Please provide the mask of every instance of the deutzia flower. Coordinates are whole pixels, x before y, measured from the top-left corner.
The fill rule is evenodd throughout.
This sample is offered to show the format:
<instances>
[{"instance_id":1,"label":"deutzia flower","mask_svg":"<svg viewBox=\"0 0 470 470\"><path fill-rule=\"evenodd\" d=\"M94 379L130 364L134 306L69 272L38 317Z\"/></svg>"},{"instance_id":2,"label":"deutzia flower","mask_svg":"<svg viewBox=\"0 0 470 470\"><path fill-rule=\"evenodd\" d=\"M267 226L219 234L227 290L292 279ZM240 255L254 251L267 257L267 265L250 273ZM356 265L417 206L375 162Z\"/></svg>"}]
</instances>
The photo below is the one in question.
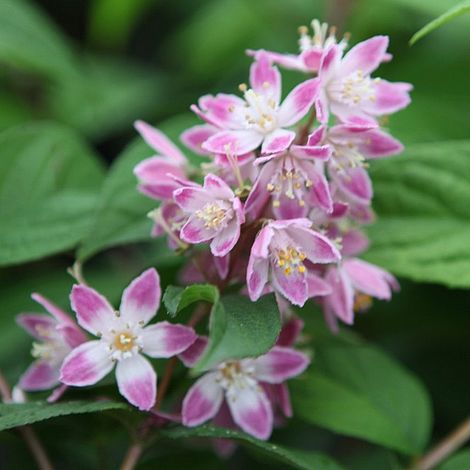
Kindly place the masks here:
<instances>
[{"instance_id":1,"label":"deutzia flower","mask_svg":"<svg viewBox=\"0 0 470 470\"><path fill-rule=\"evenodd\" d=\"M93 289L84 285L74 285L71 295L71 303L80 325L100 339L86 342L74 349L66 358L62 367L60 380L67 385L84 386L95 384L111 371L116 364L116 379L120 393L132 404L142 410L148 410L154 405L156 398L156 388L157 376L151 364L142 354L155 358L167 358L179 354L191 345L196 339L196 335L190 327L163 322L148 326L145 325L154 317L159 306L161 293L159 276L155 269L149 269L133 280L123 293L119 312L116 312L105 298Z\"/></svg>"}]
</instances>

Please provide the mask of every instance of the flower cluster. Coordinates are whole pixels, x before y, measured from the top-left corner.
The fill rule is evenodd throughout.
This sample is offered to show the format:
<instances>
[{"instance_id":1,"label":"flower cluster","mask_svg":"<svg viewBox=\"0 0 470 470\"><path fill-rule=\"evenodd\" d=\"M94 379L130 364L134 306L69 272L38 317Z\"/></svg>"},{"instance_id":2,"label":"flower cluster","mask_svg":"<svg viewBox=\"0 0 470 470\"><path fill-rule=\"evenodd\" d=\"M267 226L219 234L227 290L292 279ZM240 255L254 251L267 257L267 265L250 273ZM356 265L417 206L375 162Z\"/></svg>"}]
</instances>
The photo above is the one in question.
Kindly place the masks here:
<instances>
[{"instance_id":1,"label":"flower cluster","mask_svg":"<svg viewBox=\"0 0 470 470\"><path fill-rule=\"evenodd\" d=\"M181 399L178 420L188 427L210 421L229 428L239 428L260 439L268 439L275 424L292 415L286 381L304 372L311 359L294 348L303 324L292 308L313 299L323 310L327 324L336 332L339 320L352 325L355 314L368 308L372 298L390 299L392 291L400 288L394 277L382 269L358 258L370 243L360 227L373 221L371 203L373 192L367 161L400 153L404 147L381 127L382 118L409 105L410 84L394 83L370 76L382 62L390 61L387 36L377 36L360 43L348 50L346 37L339 41L326 25L313 20L313 36L301 27L300 54L283 54L261 50L247 52L252 58L248 84L239 85L241 94L204 95L191 109L203 122L182 132L181 139L188 149L206 158L206 162L195 168L181 150L160 131L139 120L135 127L156 154L135 166L139 191L161 203L149 215L154 222L152 236L167 235L170 248L191 258L180 278L187 283L204 281L215 285L222 291L229 286L254 301L267 294L275 294L284 326L274 348L259 357L225 360L204 372ZM161 289L158 272L152 267L133 280L124 292L117 312L103 295L81 282L73 287L70 298L78 323L49 301L35 293L32 297L52 315L21 314L17 321L38 341L33 348L34 363L21 378L18 386L25 390L44 390L59 386L50 399L55 401L68 386L92 386L114 370L119 391L133 406L156 413L157 377L151 359L177 357L184 366L191 368L206 350L207 337L198 335L192 327L163 321L149 325L160 306ZM282 97L280 66L307 74L307 78ZM193 245L207 245L208 249L193 249ZM90 341L83 330L96 337Z\"/></svg>"},{"instance_id":2,"label":"flower cluster","mask_svg":"<svg viewBox=\"0 0 470 470\"><path fill-rule=\"evenodd\" d=\"M139 164L135 169L140 191L161 202L161 206L150 214L155 223L153 235L167 233L171 247L185 249L190 245L210 243L210 255L199 258L200 278L223 285L245 280L249 297L254 300L270 292L294 305L302 307L308 299L315 299L322 307L329 325L336 330L338 319L349 324L353 323L354 313L364 310L371 302L371 297L388 300L398 284L390 274L356 257L368 247L368 241L360 226L371 222L374 217L371 207L373 192L367 161L400 153L404 146L380 127L381 118L408 106L411 87L408 83L392 83L372 75L381 63L391 60L387 36L376 36L347 49L347 38L338 41L332 31L315 19L312 23L314 34L309 37L307 27L300 28L300 55L284 54L261 50L247 52L254 58L249 75L249 84L240 84L241 96L230 94L204 95L191 109L205 122L183 131L180 139L190 150L206 157L210 161L194 169L182 152L159 131L142 122L136 122L136 128L157 154ZM277 65L305 73L309 76L281 99L281 76ZM201 174L205 177L202 185L196 182Z\"/></svg>"}]
</instances>

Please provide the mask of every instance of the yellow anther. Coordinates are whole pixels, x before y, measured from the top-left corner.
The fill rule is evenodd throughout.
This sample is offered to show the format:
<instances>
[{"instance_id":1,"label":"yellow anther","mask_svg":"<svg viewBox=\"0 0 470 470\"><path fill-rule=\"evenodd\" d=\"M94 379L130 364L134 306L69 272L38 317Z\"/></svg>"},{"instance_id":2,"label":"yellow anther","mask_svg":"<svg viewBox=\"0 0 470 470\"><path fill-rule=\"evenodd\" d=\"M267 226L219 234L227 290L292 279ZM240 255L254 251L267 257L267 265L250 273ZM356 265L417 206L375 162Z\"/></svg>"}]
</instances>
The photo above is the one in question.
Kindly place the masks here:
<instances>
[{"instance_id":1,"label":"yellow anther","mask_svg":"<svg viewBox=\"0 0 470 470\"><path fill-rule=\"evenodd\" d=\"M304 273L306 270L305 266L301 265L297 267L298 272L300 273Z\"/></svg>"},{"instance_id":2,"label":"yellow anther","mask_svg":"<svg viewBox=\"0 0 470 470\"><path fill-rule=\"evenodd\" d=\"M241 83L239 86L239 90L242 92L246 92L248 88L246 84L245 83Z\"/></svg>"}]
</instances>

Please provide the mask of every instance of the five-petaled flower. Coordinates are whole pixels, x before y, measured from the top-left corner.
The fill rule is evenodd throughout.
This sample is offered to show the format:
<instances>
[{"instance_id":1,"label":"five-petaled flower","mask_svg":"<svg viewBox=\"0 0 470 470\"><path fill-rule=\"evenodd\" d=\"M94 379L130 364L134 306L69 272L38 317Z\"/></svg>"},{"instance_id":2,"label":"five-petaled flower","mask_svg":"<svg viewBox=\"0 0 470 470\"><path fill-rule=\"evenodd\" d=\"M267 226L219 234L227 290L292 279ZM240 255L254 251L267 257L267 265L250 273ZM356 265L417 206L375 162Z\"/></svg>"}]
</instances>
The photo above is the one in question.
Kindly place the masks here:
<instances>
[{"instance_id":1,"label":"five-petaled flower","mask_svg":"<svg viewBox=\"0 0 470 470\"><path fill-rule=\"evenodd\" d=\"M192 328L163 321L153 325L145 326L154 317L159 306L161 293L159 276L155 269L148 269L130 283L123 293L119 312L116 312L105 298L93 289L84 285L74 285L71 295L71 305L77 315L78 323L85 329L99 338L82 344L73 350L66 358L61 369L61 381L67 385L82 386L95 384L112 370L116 364L116 377L119 391L130 403L143 410L148 410L155 404L157 376L151 364L141 353L154 358L167 358L177 355L189 347L197 338Z\"/></svg>"},{"instance_id":2,"label":"five-petaled flower","mask_svg":"<svg viewBox=\"0 0 470 470\"><path fill-rule=\"evenodd\" d=\"M240 227L245 221L244 211L242 203L229 186L221 178L209 173L205 178L203 187L184 187L174 191L174 201L185 211L189 214L189 218L181 229L180 234L181 239L189 243L195 244L212 240L210 245L212 254L218 257L226 256L236 244L240 235Z\"/></svg>"},{"instance_id":3,"label":"five-petaled flower","mask_svg":"<svg viewBox=\"0 0 470 470\"><path fill-rule=\"evenodd\" d=\"M335 245L325 236L320 234L312 229L312 222L305 218L296 219L271 221L260 230L252 247L247 272L247 283L249 295L253 301L258 299L264 292L265 285L269 282L273 289L285 297L294 305L303 306L312 293L317 290L318 277L312 269L313 264L333 263L338 261L341 256Z\"/></svg>"},{"instance_id":4,"label":"five-petaled flower","mask_svg":"<svg viewBox=\"0 0 470 470\"><path fill-rule=\"evenodd\" d=\"M358 119L367 122L375 122L378 116L391 114L407 106L410 102L409 93L412 88L410 84L401 82L393 83L377 78L373 78L369 75L383 62L389 59L389 55L386 51L389 41L387 36L376 36L356 45L343 56L343 47L333 44L328 47L322 57L318 75L321 85L316 105L317 118L323 123L327 123L330 112L343 122L353 122Z\"/></svg>"},{"instance_id":5,"label":"five-petaled flower","mask_svg":"<svg viewBox=\"0 0 470 470\"><path fill-rule=\"evenodd\" d=\"M202 144L203 148L209 152L217 154L226 154L243 155L255 149L261 145L262 154L281 152L290 146L296 135L294 131L285 129L295 124L304 117L314 103L319 87L319 79L310 79L300 84L289 93L281 104L281 78L278 69L271 65L269 58L265 54L260 54L252 65L250 71L250 88L243 84L240 89L244 94L244 100L234 95L221 94L214 96L207 95L199 99L199 107L192 105L193 111L210 124L220 130L210 137Z\"/></svg>"},{"instance_id":6,"label":"five-petaled flower","mask_svg":"<svg viewBox=\"0 0 470 470\"><path fill-rule=\"evenodd\" d=\"M307 367L310 361L306 355L293 349L279 346L274 346L269 352L259 357L251 359L232 360L223 362L199 378L186 395L183 402L182 413L183 424L187 426L196 426L216 417L225 400L234 422L244 431L260 439L268 439L271 434L273 426L273 406L262 384L281 384L287 380L301 374Z\"/></svg>"},{"instance_id":7,"label":"five-petaled flower","mask_svg":"<svg viewBox=\"0 0 470 470\"><path fill-rule=\"evenodd\" d=\"M31 313L19 314L16 319L19 325L27 331L32 337L38 341L33 343L32 355L37 359L19 379L19 387L26 391L46 390L59 385L60 368L64 359L70 352L74 348L87 340L82 331L70 317L70 316L46 298L34 292L31 298L44 307L51 315Z\"/></svg>"}]
</instances>

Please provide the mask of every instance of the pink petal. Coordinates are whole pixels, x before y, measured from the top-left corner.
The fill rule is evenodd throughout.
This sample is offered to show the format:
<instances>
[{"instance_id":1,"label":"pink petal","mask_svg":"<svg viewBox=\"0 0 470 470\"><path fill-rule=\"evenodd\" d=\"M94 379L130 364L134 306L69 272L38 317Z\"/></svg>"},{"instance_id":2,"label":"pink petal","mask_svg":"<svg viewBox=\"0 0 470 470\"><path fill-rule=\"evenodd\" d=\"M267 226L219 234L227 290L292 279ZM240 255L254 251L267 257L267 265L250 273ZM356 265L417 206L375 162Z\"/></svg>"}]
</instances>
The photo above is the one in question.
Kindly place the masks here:
<instances>
[{"instance_id":1,"label":"pink petal","mask_svg":"<svg viewBox=\"0 0 470 470\"><path fill-rule=\"evenodd\" d=\"M234 218L227 225L224 229L223 229L215 236L210 245L212 254L217 257L223 257L227 255L234 247L238 241L240 236L240 226Z\"/></svg>"},{"instance_id":2,"label":"pink petal","mask_svg":"<svg viewBox=\"0 0 470 470\"><path fill-rule=\"evenodd\" d=\"M320 67L321 59L323 51L321 47L316 48L312 48L301 53L300 58L303 62L305 64L305 68L311 71L318 71Z\"/></svg>"},{"instance_id":3,"label":"pink petal","mask_svg":"<svg viewBox=\"0 0 470 470\"><path fill-rule=\"evenodd\" d=\"M67 325L61 324L56 328L59 333L63 338L66 343L72 348L76 347L87 340L86 336L82 330L78 326L74 325Z\"/></svg>"},{"instance_id":4,"label":"pink petal","mask_svg":"<svg viewBox=\"0 0 470 470\"><path fill-rule=\"evenodd\" d=\"M341 256L338 250L334 245L327 237L309 229L299 226L295 227L289 227L288 231L289 235L298 245L300 249L306 253L308 259L309 259L314 263L332 263L338 261L341 257Z\"/></svg>"},{"instance_id":5,"label":"pink petal","mask_svg":"<svg viewBox=\"0 0 470 470\"><path fill-rule=\"evenodd\" d=\"M364 251L368 248L369 244L369 240L365 234L359 230L352 229L345 233L342 238L342 252L344 256L354 256Z\"/></svg>"},{"instance_id":6,"label":"pink petal","mask_svg":"<svg viewBox=\"0 0 470 470\"><path fill-rule=\"evenodd\" d=\"M292 145L290 148L290 153L296 157L300 159L313 160L327 161L330 157L332 153L332 148L328 145L321 146L299 145Z\"/></svg>"},{"instance_id":7,"label":"pink petal","mask_svg":"<svg viewBox=\"0 0 470 470\"><path fill-rule=\"evenodd\" d=\"M52 366L46 362L40 360L32 363L20 378L19 383L20 388L26 391L32 391L47 390L53 387L59 383L59 366Z\"/></svg>"},{"instance_id":8,"label":"pink petal","mask_svg":"<svg viewBox=\"0 0 470 470\"><path fill-rule=\"evenodd\" d=\"M317 168L312 162L304 161L298 163L298 164L308 176L313 183L308 193L307 202L311 205L321 207L326 213L331 213L333 209L333 202L328 182L324 175Z\"/></svg>"},{"instance_id":9,"label":"pink petal","mask_svg":"<svg viewBox=\"0 0 470 470\"><path fill-rule=\"evenodd\" d=\"M268 154L281 152L288 148L295 138L296 134L295 132L282 129L277 129L266 136L265 137L262 145L261 154Z\"/></svg>"},{"instance_id":10,"label":"pink petal","mask_svg":"<svg viewBox=\"0 0 470 470\"><path fill-rule=\"evenodd\" d=\"M361 70L363 74L368 75L378 67L382 61L387 49L389 42L389 38L386 36L376 36L359 43L350 50L345 56L341 64L341 73L345 76L356 71Z\"/></svg>"},{"instance_id":11,"label":"pink petal","mask_svg":"<svg viewBox=\"0 0 470 470\"><path fill-rule=\"evenodd\" d=\"M409 94L412 88L410 84L398 82L394 83L381 79L375 86L376 97L374 102L368 103L366 108L368 112L374 115L381 115L394 113L406 107L411 101Z\"/></svg>"},{"instance_id":12,"label":"pink petal","mask_svg":"<svg viewBox=\"0 0 470 470\"><path fill-rule=\"evenodd\" d=\"M302 307L308 299L308 287L305 273L300 273L293 271L287 275L282 268L276 266L272 266L272 286L293 304Z\"/></svg>"},{"instance_id":13,"label":"pink petal","mask_svg":"<svg viewBox=\"0 0 470 470\"><path fill-rule=\"evenodd\" d=\"M259 53L250 68L250 84L252 89L256 92L263 95L267 95L273 98L276 104L280 102L281 88L281 76L277 67L272 66L269 56L263 53Z\"/></svg>"},{"instance_id":14,"label":"pink petal","mask_svg":"<svg viewBox=\"0 0 470 470\"><path fill-rule=\"evenodd\" d=\"M344 262L344 268L348 274L355 288L359 291L380 299L389 300L391 297L392 292L390 284L388 281L392 277L395 285L396 280L388 273L374 265L358 259L351 259Z\"/></svg>"},{"instance_id":15,"label":"pink petal","mask_svg":"<svg viewBox=\"0 0 470 470\"><path fill-rule=\"evenodd\" d=\"M210 173L205 176L204 181L204 189L209 194L215 198L224 199L234 199L234 194L230 187L222 179L215 175Z\"/></svg>"},{"instance_id":16,"label":"pink petal","mask_svg":"<svg viewBox=\"0 0 470 470\"><path fill-rule=\"evenodd\" d=\"M372 198L373 194L372 184L367 171L362 168L352 168L354 169L349 169L345 172L337 173L332 176L341 190L350 198L355 202L362 204L369 204Z\"/></svg>"},{"instance_id":17,"label":"pink petal","mask_svg":"<svg viewBox=\"0 0 470 470\"><path fill-rule=\"evenodd\" d=\"M60 381L67 385L78 386L85 386L95 384L110 372L114 366L110 356L110 352L107 346L103 341L98 340L83 343L72 351L65 359L62 365L60 373Z\"/></svg>"},{"instance_id":18,"label":"pink petal","mask_svg":"<svg viewBox=\"0 0 470 470\"><path fill-rule=\"evenodd\" d=\"M206 228L203 221L202 221L193 214L182 228L180 232L180 238L188 243L195 244L201 243L209 240L213 238L216 232L214 230Z\"/></svg>"},{"instance_id":19,"label":"pink petal","mask_svg":"<svg viewBox=\"0 0 470 470\"><path fill-rule=\"evenodd\" d=\"M154 317L159 307L161 294L160 279L157 271L153 268L145 271L131 282L127 288L123 292L120 309L120 314L124 322L129 322L134 324L138 324L142 322L146 324L150 319Z\"/></svg>"},{"instance_id":20,"label":"pink petal","mask_svg":"<svg viewBox=\"0 0 470 470\"><path fill-rule=\"evenodd\" d=\"M264 258L268 258L269 254L269 246L274 235L274 231L269 226L265 226L259 231L253 244L251 250L251 256Z\"/></svg>"},{"instance_id":21,"label":"pink petal","mask_svg":"<svg viewBox=\"0 0 470 470\"><path fill-rule=\"evenodd\" d=\"M324 125L328 123L329 117L330 116L329 109L329 101L323 89L319 93L317 98L315 102L315 110L318 121Z\"/></svg>"},{"instance_id":22,"label":"pink petal","mask_svg":"<svg viewBox=\"0 0 470 470\"><path fill-rule=\"evenodd\" d=\"M217 132L217 128L210 125L205 124L194 126L186 130L181 134L180 139L186 147L200 155L207 155L207 153L202 149L202 145L206 140Z\"/></svg>"},{"instance_id":23,"label":"pink petal","mask_svg":"<svg viewBox=\"0 0 470 470\"><path fill-rule=\"evenodd\" d=\"M217 271L217 273L221 279L225 279L227 276L229 272L230 264L230 256L228 253L228 255L220 257L216 256L213 257L213 261Z\"/></svg>"},{"instance_id":24,"label":"pink petal","mask_svg":"<svg viewBox=\"0 0 470 470\"><path fill-rule=\"evenodd\" d=\"M383 131L377 130L371 130L373 131L366 132L364 136L364 140L359 143L359 151L369 158L378 158L397 154L403 151L403 145L399 141Z\"/></svg>"},{"instance_id":25,"label":"pink petal","mask_svg":"<svg viewBox=\"0 0 470 470\"><path fill-rule=\"evenodd\" d=\"M310 298L321 296L325 296L331 294L331 286L324 280L319 276L309 271L307 278L309 297Z\"/></svg>"},{"instance_id":26,"label":"pink petal","mask_svg":"<svg viewBox=\"0 0 470 470\"><path fill-rule=\"evenodd\" d=\"M193 427L202 424L215 416L221 406L223 398L223 391L216 379L217 375L214 371L204 375L199 379L195 383L190 389L183 400L182 411L182 421L185 426Z\"/></svg>"},{"instance_id":27,"label":"pink petal","mask_svg":"<svg viewBox=\"0 0 470 470\"><path fill-rule=\"evenodd\" d=\"M277 168L276 162L272 161L265 164L262 168L251 190L245 203L245 213L250 215L253 219L256 218L265 206L270 197L270 194L267 190L267 185L274 175Z\"/></svg>"},{"instance_id":28,"label":"pink petal","mask_svg":"<svg viewBox=\"0 0 470 470\"><path fill-rule=\"evenodd\" d=\"M313 104L318 93L320 82L318 78L314 78L306 81L298 85L289 93L280 106L278 114L279 123L281 127L287 127L296 123L305 116Z\"/></svg>"},{"instance_id":29,"label":"pink petal","mask_svg":"<svg viewBox=\"0 0 470 470\"><path fill-rule=\"evenodd\" d=\"M284 416L288 418L293 416L293 412L290 397L289 390L287 384L272 384L273 392L276 396L278 404Z\"/></svg>"},{"instance_id":30,"label":"pink petal","mask_svg":"<svg viewBox=\"0 0 470 470\"><path fill-rule=\"evenodd\" d=\"M177 163L181 164L186 163L186 158L175 144L172 143L162 132L142 121L135 121L134 126L148 144L150 146L155 150L162 155L170 157Z\"/></svg>"},{"instance_id":31,"label":"pink petal","mask_svg":"<svg viewBox=\"0 0 470 470\"><path fill-rule=\"evenodd\" d=\"M25 313L17 315L16 322L32 336L37 339L44 341L49 339L51 332L54 332L58 324L56 320L49 316L44 314L32 314Z\"/></svg>"},{"instance_id":32,"label":"pink petal","mask_svg":"<svg viewBox=\"0 0 470 470\"><path fill-rule=\"evenodd\" d=\"M174 324L164 321L144 328L141 333L143 352L149 356L159 358L168 358L181 353L193 344L197 337L193 329L189 327L177 324Z\"/></svg>"},{"instance_id":33,"label":"pink petal","mask_svg":"<svg viewBox=\"0 0 470 470\"><path fill-rule=\"evenodd\" d=\"M309 358L304 354L291 348L279 346L275 346L267 353L257 358L253 361L255 366L255 377L260 381L270 383L281 383L286 380L301 374L308 366L310 362Z\"/></svg>"},{"instance_id":34,"label":"pink petal","mask_svg":"<svg viewBox=\"0 0 470 470\"><path fill-rule=\"evenodd\" d=\"M353 302L354 304L354 291L349 279L341 269L331 268L326 275L326 281L332 286L332 294L326 298L326 300L334 314L347 324L352 324L354 319Z\"/></svg>"},{"instance_id":35,"label":"pink petal","mask_svg":"<svg viewBox=\"0 0 470 470\"><path fill-rule=\"evenodd\" d=\"M203 336L198 336L191 346L190 346L177 356L183 363L186 367L190 368L194 366L203 354L207 346L208 342L207 337Z\"/></svg>"},{"instance_id":36,"label":"pink petal","mask_svg":"<svg viewBox=\"0 0 470 470\"><path fill-rule=\"evenodd\" d=\"M214 198L204 189L200 187L183 187L175 190L173 194L173 198L180 208L188 212L194 212L202 208L206 204L213 201Z\"/></svg>"},{"instance_id":37,"label":"pink petal","mask_svg":"<svg viewBox=\"0 0 470 470\"><path fill-rule=\"evenodd\" d=\"M229 409L225 401L224 401L221 406L215 417L213 418L212 422L215 426L220 427L226 429L237 429L237 426L234 422ZM228 439L213 439L212 441L214 449L219 456L226 459L231 456L236 449L238 445L236 441Z\"/></svg>"},{"instance_id":38,"label":"pink petal","mask_svg":"<svg viewBox=\"0 0 470 470\"><path fill-rule=\"evenodd\" d=\"M283 54L275 52L268 51L262 50L247 50L246 52L248 56L256 57L260 54L266 55L271 61L280 65L285 69L305 71L305 65L299 56L291 54Z\"/></svg>"},{"instance_id":39,"label":"pink petal","mask_svg":"<svg viewBox=\"0 0 470 470\"><path fill-rule=\"evenodd\" d=\"M114 310L105 297L100 294L92 288L79 284L81 285L74 285L70 297L72 309L77 313L78 323L85 329L96 336L106 330L115 317Z\"/></svg>"},{"instance_id":40,"label":"pink petal","mask_svg":"<svg viewBox=\"0 0 470 470\"><path fill-rule=\"evenodd\" d=\"M253 130L235 130L231 131L223 131L216 134L209 138L203 145L203 149L211 153L222 154L231 153L234 155L243 155L257 148L261 143L263 139L263 135Z\"/></svg>"},{"instance_id":41,"label":"pink petal","mask_svg":"<svg viewBox=\"0 0 470 470\"><path fill-rule=\"evenodd\" d=\"M219 93L215 96L211 95L202 96L199 100L199 105L205 116L203 118L210 124L214 124L216 127L226 129L235 128L239 128L237 113L233 112L233 108L244 106L244 100L235 95Z\"/></svg>"},{"instance_id":42,"label":"pink petal","mask_svg":"<svg viewBox=\"0 0 470 470\"><path fill-rule=\"evenodd\" d=\"M37 293L33 293L31 296L32 299L38 303L55 318L58 322L62 323L66 323L74 325L74 323L70 316L51 301L45 297Z\"/></svg>"},{"instance_id":43,"label":"pink petal","mask_svg":"<svg viewBox=\"0 0 470 470\"><path fill-rule=\"evenodd\" d=\"M269 265L269 261L266 259L260 259L253 256L253 253L249 259L247 270L247 284L249 296L252 301L256 301L263 295L263 291L265 286L268 281Z\"/></svg>"},{"instance_id":44,"label":"pink petal","mask_svg":"<svg viewBox=\"0 0 470 470\"><path fill-rule=\"evenodd\" d=\"M342 53L342 49L337 45L331 45L323 54L321 62L319 71L319 75L324 83L329 80L331 76L335 71L340 62Z\"/></svg>"},{"instance_id":45,"label":"pink petal","mask_svg":"<svg viewBox=\"0 0 470 470\"><path fill-rule=\"evenodd\" d=\"M321 126L315 129L308 137L307 146L320 146L324 140L326 136L327 130L327 126L323 125L321 125Z\"/></svg>"},{"instance_id":46,"label":"pink petal","mask_svg":"<svg viewBox=\"0 0 470 470\"><path fill-rule=\"evenodd\" d=\"M116 367L116 378L119 391L131 404L142 410L149 410L154 406L156 399L156 392L157 376L152 366L149 361L139 354L133 356L119 361Z\"/></svg>"},{"instance_id":47,"label":"pink petal","mask_svg":"<svg viewBox=\"0 0 470 470\"><path fill-rule=\"evenodd\" d=\"M271 405L264 391L258 387L247 387L239 390L235 399L226 401L229 407L233 418L236 424L244 431L259 439L267 440L271 434L273 425L273 414Z\"/></svg>"}]
</instances>

